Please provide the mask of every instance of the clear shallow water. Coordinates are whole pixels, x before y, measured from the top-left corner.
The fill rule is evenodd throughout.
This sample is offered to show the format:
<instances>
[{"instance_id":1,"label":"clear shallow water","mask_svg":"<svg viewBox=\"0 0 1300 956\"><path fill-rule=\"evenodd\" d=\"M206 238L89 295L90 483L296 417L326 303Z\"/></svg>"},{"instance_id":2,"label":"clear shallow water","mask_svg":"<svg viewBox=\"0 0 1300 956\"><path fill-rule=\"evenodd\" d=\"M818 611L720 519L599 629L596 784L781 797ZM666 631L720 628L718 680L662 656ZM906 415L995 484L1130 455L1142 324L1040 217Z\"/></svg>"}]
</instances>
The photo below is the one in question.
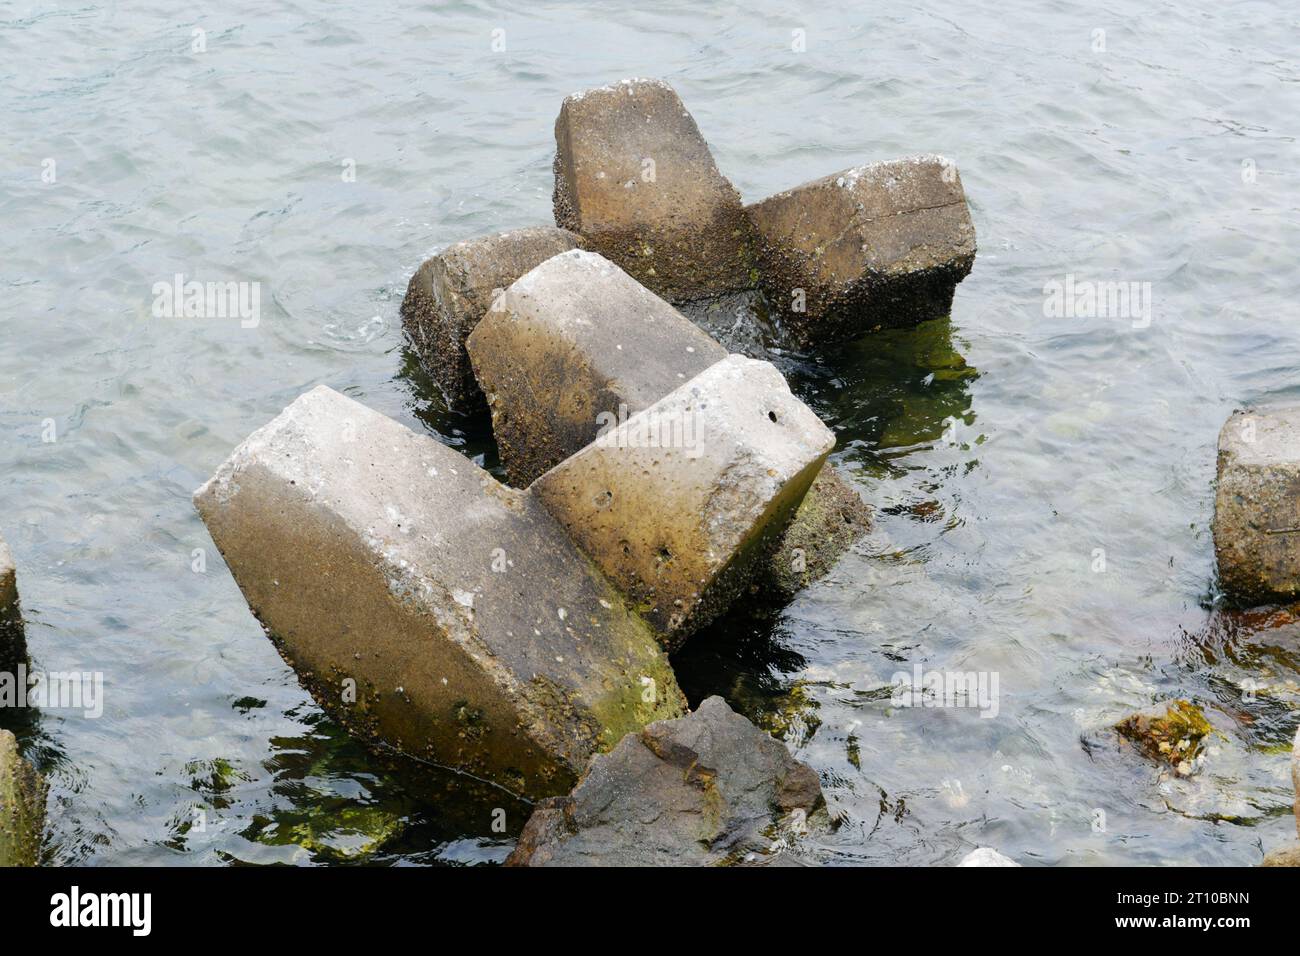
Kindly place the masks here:
<instances>
[{"instance_id":1,"label":"clear shallow water","mask_svg":"<svg viewBox=\"0 0 1300 956\"><path fill-rule=\"evenodd\" d=\"M437 247L478 233L549 221L554 118L565 93L631 75L661 76L676 86L746 201L856 163L933 150L958 162L976 221L981 254L945 323L786 364L798 391L839 431L838 461L879 512L874 537L781 613L736 614L676 661L692 700L716 692L787 739L820 773L841 827L815 849L826 863L949 863L975 845L991 845L1028 864L1250 864L1294 834L1284 748L1297 724L1300 628L1259 629L1215 611L1210 522L1215 433L1233 406L1300 394L1294 292L1300 285L1300 194L1295 123L1300 111L1300 22L1280 4L1107 4L1099 10L1021 3L818 5L577 4L217 3L14 3L0 11L0 279L5 287L0 355L0 525L18 560L32 655L43 669L103 671L107 706L98 721L55 710L14 722L51 779L51 863L477 862L503 859L512 837L491 832L491 809L504 805L513 832L527 810L433 768L414 773L370 756L322 718L259 630L188 500L234 445L308 387L322 382L494 464L483 423L448 415L403 352L397 310L410 273ZM1165 695L1197 699L1221 733L1200 776L1173 782L1114 742L1108 722ZM262 283L262 322L151 318L152 285L175 275ZM914 665L998 672L1001 712L890 708L888 680ZM1045 318L1043 283L1065 277L1152 283L1153 321ZM207 573L191 571L193 548L207 549ZM806 30L807 52L791 51L791 29ZM206 30L206 52L192 53L193 28ZM1107 573L1092 573L1095 548L1105 548ZM505 29L506 51L492 53L492 30ZM1243 701L1243 680L1265 686Z\"/></svg>"}]
</instances>

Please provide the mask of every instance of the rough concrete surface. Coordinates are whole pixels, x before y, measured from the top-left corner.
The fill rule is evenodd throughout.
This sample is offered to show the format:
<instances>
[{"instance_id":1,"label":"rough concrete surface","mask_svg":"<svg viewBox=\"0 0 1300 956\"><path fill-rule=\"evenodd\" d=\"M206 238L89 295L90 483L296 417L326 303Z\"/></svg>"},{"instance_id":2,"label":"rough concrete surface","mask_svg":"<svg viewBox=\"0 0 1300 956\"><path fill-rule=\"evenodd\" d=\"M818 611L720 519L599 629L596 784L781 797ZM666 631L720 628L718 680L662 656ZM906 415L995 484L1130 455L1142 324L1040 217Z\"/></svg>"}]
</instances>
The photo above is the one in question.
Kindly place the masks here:
<instances>
[{"instance_id":1,"label":"rough concrete surface","mask_svg":"<svg viewBox=\"0 0 1300 956\"><path fill-rule=\"evenodd\" d=\"M38 866L45 818L48 787L42 776L20 755L16 738L10 731L0 730L0 867Z\"/></svg>"},{"instance_id":2,"label":"rough concrete surface","mask_svg":"<svg viewBox=\"0 0 1300 956\"><path fill-rule=\"evenodd\" d=\"M244 442L195 495L195 503L251 607L318 703L356 735L422 758L468 771L527 796L566 792L591 755L654 720L681 714L685 702L650 631L567 540L563 531L531 495L505 487L455 451L323 386L306 393Z\"/></svg>"}]
</instances>

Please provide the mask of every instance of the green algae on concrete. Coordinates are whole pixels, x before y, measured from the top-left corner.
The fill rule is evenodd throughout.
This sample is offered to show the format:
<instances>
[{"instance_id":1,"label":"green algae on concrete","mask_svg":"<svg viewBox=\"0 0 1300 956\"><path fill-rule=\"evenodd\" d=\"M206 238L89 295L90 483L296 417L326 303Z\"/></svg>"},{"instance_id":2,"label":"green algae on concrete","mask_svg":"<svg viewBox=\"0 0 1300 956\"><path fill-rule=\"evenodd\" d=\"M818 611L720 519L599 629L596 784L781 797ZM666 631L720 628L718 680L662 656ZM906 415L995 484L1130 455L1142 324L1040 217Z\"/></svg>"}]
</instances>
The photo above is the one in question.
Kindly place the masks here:
<instances>
[{"instance_id":1,"label":"green algae on concrete","mask_svg":"<svg viewBox=\"0 0 1300 956\"><path fill-rule=\"evenodd\" d=\"M16 738L10 731L0 730L0 867L28 867L38 865L45 819L48 787L43 777L20 755Z\"/></svg>"},{"instance_id":2,"label":"green algae on concrete","mask_svg":"<svg viewBox=\"0 0 1300 956\"><path fill-rule=\"evenodd\" d=\"M320 706L361 739L479 776L525 796L566 791L590 757L649 722L681 713L686 703L650 630L565 536L564 531L532 495L504 486L457 452L325 387L318 387L295 400L278 418L249 437L195 495L195 503L254 613Z\"/></svg>"}]
</instances>

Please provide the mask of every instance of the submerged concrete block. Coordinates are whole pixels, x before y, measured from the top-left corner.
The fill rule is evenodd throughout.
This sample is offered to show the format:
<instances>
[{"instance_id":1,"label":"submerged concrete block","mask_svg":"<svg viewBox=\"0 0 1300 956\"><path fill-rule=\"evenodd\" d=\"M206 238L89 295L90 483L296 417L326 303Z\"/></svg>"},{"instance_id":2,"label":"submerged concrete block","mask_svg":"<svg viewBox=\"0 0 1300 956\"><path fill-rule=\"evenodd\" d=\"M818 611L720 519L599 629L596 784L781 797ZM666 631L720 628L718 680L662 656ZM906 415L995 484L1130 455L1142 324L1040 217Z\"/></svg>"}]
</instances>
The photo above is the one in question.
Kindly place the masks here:
<instances>
[{"instance_id":1,"label":"submerged concrete block","mask_svg":"<svg viewBox=\"0 0 1300 956\"><path fill-rule=\"evenodd\" d=\"M410 281L401 309L404 330L422 366L430 373L454 407L467 403L479 395L463 345L498 293L530 269L554 255L581 246L581 239L569 231L548 227L535 227L471 239L453 244L424 263Z\"/></svg>"},{"instance_id":2,"label":"submerged concrete block","mask_svg":"<svg viewBox=\"0 0 1300 956\"><path fill-rule=\"evenodd\" d=\"M611 429L536 480L530 488L580 546L638 608L670 650L729 606L771 551L834 445L834 435L790 392L782 375L770 364L732 355L714 364L660 400Z\"/></svg>"},{"instance_id":3,"label":"submerged concrete block","mask_svg":"<svg viewBox=\"0 0 1300 956\"><path fill-rule=\"evenodd\" d=\"M0 868L38 866L45 818L48 787L43 777L20 755L16 738L10 731L0 730Z\"/></svg>"},{"instance_id":4,"label":"submerged concrete block","mask_svg":"<svg viewBox=\"0 0 1300 956\"><path fill-rule=\"evenodd\" d=\"M1237 601L1256 604L1300 598L1300 403L1235 412L1223 426L1218 440L1216 500L1212 530L1220 581L1224 590Z\"/></svg>"},{"instance_id":5,"label":"submerged concrete block","mask_svg":"<svg viewBox=\"0 0 1300 956\"><path fill-rule=\"evenodd\" d=\"M784 830L783 837L797 837L809 829L809 817L824 804L817 773L792 757L784 745L760 731L718 697L707 698L691 716L653 724L627 737L609 754L595 757L572 794L539 802L506 864L516 866L673 866L739 863L750 853L770 853L781 848L763 831Z\"/></svg>"},{"instance_id":6,"label":"submerged concrete block","mask_svg":"<svg viewBox=\"0 0 1300 956\"><path fill-rule=\"evenodd\" d=\"M468 348L479 382L487 396L501 458L513 484L526 485L596 439L602 430L646 409L698 373L726 357L727 351L661 298L648 291L617 266L593 252L573 251L551 258L512 285L469 337ZM869 526L869 512L855 491L826 463L757 580L760 587L787 598L824 573Z\"/></svg>"},{"instance_id":7,"label":"submerged concrete block","mask_svg":"<svg viewBox=\"0 0 1300 956\"><path fill-rule=\"evenodd\" d=\"M957 168L939 156L919 156L851 168L774 195L746 208L755 229L765 289L787 332L803 344L846 340L877 328L908 326L949 313L956 284L970 272L976 252L975 233Z\"/></svg>"},{"instance_id":8,"label":"submerged concrete block","mask_svg":"<svg viewBox=\"0 0 1300 956\"><path fill-rule=\"evenodd\" d=\"M643 410L727 355L727 351L668 304L603 256L577 249L549 259L512 284L471 334L467 346L478 380L489 401L498 448L512 482L524 486L595 439L611 412Z\"/></svg>"},{"instance_id":9,"label":"submerged concrete block","mask_svg":"<svg viewBox=\"0 0 1300 956\"><path fill-rule=\"evenodd\" d=\"M16 566L7 543L0 536L0 671L14 673L19 664L27 661L27 652L17 584Z\"/></svg>"},{"instance_id":10,"label":"submerged concrete block","mask_svg":"<svg viewBox=\"0 0 1300 956\"><path fill-rule=\"evenodd\" d=\"M530 494L505 487L460 454L323 386L296 399L280 416L248 438L195 495L195 503L252 609L320 705L357 736L478 775L525 796L565 792L591 756L651 721L680 713L686 705L664 656L647 627L565 538L562 529Z\"/></svg>"},{"instance_id":11,"label":"submerged concrete block","mask_svg":"<svg viewBox=\"0 0 1300 956\"><path fill-rule=\"evenodd\" d=\"M591 248L612 260L649 288L672 301L704 298L756 285L750 226L738 192L719 171L695 121L671 86L659 80L632 79L570 95L564 100L555 127L556 141L554 207L556 225L581 233Z\"/></svg>"}]
</instances>

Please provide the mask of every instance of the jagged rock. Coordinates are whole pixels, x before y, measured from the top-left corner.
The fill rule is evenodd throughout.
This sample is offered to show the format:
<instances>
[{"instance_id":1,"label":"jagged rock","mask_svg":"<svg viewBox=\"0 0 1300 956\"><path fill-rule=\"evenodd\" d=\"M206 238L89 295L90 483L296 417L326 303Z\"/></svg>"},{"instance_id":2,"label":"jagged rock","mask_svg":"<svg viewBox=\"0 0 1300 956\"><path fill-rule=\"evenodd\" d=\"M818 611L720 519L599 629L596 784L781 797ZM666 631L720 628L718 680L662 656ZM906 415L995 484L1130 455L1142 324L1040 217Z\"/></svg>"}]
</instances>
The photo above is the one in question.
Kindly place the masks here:
<instances>
[{"instance_id":1,"label":"jagged rock","mask_svg":"<svg viewBox=\"0 0 1300 956\"><path fill-rule=\"evenodd\" d=\"M308 392L244 442L195 495L196 505L250 605L317 702L355 734L406 753L465 770L526 796L566 792L589 758L649 722L681 713L685 704L669 666L643 621L626 609L616 591L595 573L533 496L502 485L455 451L322 386Z\"/></svg>"},{"instance_id":2,"label":"jagged rock","mask_svg":"<svg viewBox=\"0 0 1300 956\"><path fill-rule=\"evenodd\" d=\"M1212 732L1213 728L1199 707L1185 700L1176 700L1126 718L1115 726L1120 734L1131 741L1147 757L1168 764L1181 776L1188 776L1193 772L1205 738Z\"/></svg>"},{"instance_id":3,"label":"jagged rock","mask_svg":"<svg viewBox=\"0 0 1300 956\"><path fill-rule=\"evenodd\" d=\"M10 731L0 730L0 867L38 866L45 818L48 787L43 777L20 755L16 738Z\"/></svg>"},{"instance_id":4,"label":"jagged rock","mask_svg":"<svg viewBox=\"0 0 1300 956\"><path fill-rule=\"evenodd\" d=\"M457 242L426 261L411 279L401 308L404 330L422 366L429 372L453 406L462 406L474 400L479 394L465 350L465 341L498 294L526 272L552 256L581 246L581 239L570 231L549 227L533 227Z\"/></svg>"},{"instance_id":5,"label":"jagged rock","mask_svg":"<svg viewBox=\"0 0 1300 956\"><path fill-rule=\"evenodd\" d=\"M673 88L660 80L632 79L570 95L564 101L555 126L556 141L554 207L556 224L583 235L589 247L615 262L648 288L673 301L703 298L753 287L757 282L751 244L751 230L739 194L718 169L700 131Z\"/></svg>"},{"instance_id":6,"label":"jagged rock","mask_svg":"<svg viewBox=\"0 0 1300 956\"><path fill-rule=\"evenodd\" d=\"M467 346L478 379L488 398L500 455L513 483L524 486L592 442L610 423L642 411L703 370L726 357L727 351L661 298L647 290L617 266L595 253L574 250L545 261L510 287L471 335ZM869 511L829 462L824 466L757 580L760 586L787 598L822 573L869 528Z\"/></svg>"},{"instance_id":7,"label":"jagged rock","mask_svg":"<svg viewBox=\"0 0 1300 956\"><path fill-rule=\"evenodd\" d=\"M0 536L0 671L14 673L18 665L27 661L27 652L17 584L15 563L7 543Z\"/></svg>"},{"instance_id":8,"label":"jagged rock","mask_svg":"<svg viewBox=\"0 0 1300 956\"><path fill-rule=\"evenodd\" d=\"M787 332L802 344L843 341L878 328L911 326L949 313L955 287L970 271L976 252L975 233L957 168L939 156L918 156L848 169L777 194L746 208L755 229L764 287Z\"/></svg>"},{"instance_id":9,"label":"jagged rock","mask_svg":"<svg viewBox=\"0 0 1300 956\"><path fill-rule=\"evenodd\" d=\"M783 828L797 836L808 828L808 819L824 802L816 772L792 757L786 748L732 711L721 697L710 697L690 716L653 724L627 737L609 754L595 757L571 795L539 802L507 864L517 866L601 866L706 865L742 862L748 854L772 853L774 832Z\"/></svg>"},{"instance_id":10,"label":"jagged rock","mask_svg":"<svg viewBox=\"0 0 1300 956\"><path fill-rule=\"evenodd\" d=\"M1233 413L1221 430L1218 441L1216 502L1212 529L1220 582L1226 592L1240 602L1254 604L1293 600L1300 596L1300 404L1289 404Z\"/></svg>"},{"instance_id":11,"label":"jagged rock","mask_svg":"<svg viewBox=\"0 0 1300 956\"><path fill-rule=\"evenodd\" d=\"M788 388L782 375L770 364L732 355L714 364L654 404L627 419L537 479L530 488L573 538L654 627L663 645L670 651L727 607L769 555L834 445L834 436Z\"/></svg>"},{"instance_id":12,"label":"jagged rock","mask_svg":"<svg viewBox=\"0 0 1300 956\"><path fill-rule=\"evenodd\" d=\"M991 848L981 847L966 855L956 866L960 867L1020 867L1020 864Z\"/></svg>"}]
</instances>

